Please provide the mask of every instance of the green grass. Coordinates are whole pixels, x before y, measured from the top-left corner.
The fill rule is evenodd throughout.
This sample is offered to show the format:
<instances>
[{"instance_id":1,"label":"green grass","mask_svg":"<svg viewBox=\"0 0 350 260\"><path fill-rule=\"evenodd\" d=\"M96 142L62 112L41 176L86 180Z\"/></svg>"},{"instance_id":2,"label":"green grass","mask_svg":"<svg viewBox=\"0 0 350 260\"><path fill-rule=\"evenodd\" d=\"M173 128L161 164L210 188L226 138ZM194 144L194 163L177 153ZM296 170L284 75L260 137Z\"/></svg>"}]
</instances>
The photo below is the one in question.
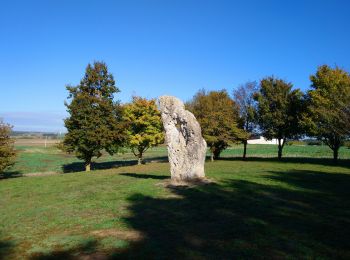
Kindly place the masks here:
<instances>
[{"instance_id":1,"label":"green grass","mask_svg":"<svg viewBox=\"0 0 350 260\"><path fill-rule=\"evenodd\" d=\"M296 145L285 145L283 151L283 157L294 157L317 158L333 158L333 154L331 149L327 146L323 145L322 146ZM277 145L248 145L247 152L247 156L254 157L277 157ZM234 157L238 156L242 156L243 146L241 145L236 145L223 151L222 156L227 157L233 156ZM346 147L341 147L339 153L339 158L344 159L350 159L350 150Z\"/></svg>"},{"instance_id":2,"label":"green grass","mask_svg":"<svg viewBox=\"0 0 350 260\"><path fill-rule=\"evenodd\" d=\"M169 175L169 165L165 162L154 163L138 166L126 166L87 173L81 172L35 177L20 177L0 180L0 259L66 259L89 256L95 257L126 258L216 259L257 258L323 259L350 258L350 160L341 161L340 165L334 166L330 160L290 158L280 163L273 158L255 158L244 162L238 159L228 159L206 164L206 174L216 183L208 185L189 188L165 188Z\"/></svg>"},{"instance_id":3,"label":"green grass","mask_svg":"<svg viewBox=\"0 0 350 260\"><path fill-rule=\"evenodd\" d=\"M28 173L63 172L83 171L83 163L72 155L65 154L53 146L48 146L47 148L38 146L15 146L19 152L16 164L12 168L8 170L9 173L26 174ZM291 158L297 157L312 158L332 158L332 151L326 146L290 146L286 145L284 149L284 157ZM126 149L125 152L112 156L105 154L100 158L95 160L95 169L106 169L136 163L135 156ZM247 157L276 157L277 153L277 145L248 145ZM145 155L145 159L149 161L150 160L163 159L167 156L166 147L162 146L148 150ZM242 145L236 145L223 151L222 157L242 157ZM341 159L350 159L350 149L342 147L339 153Z\"/></svg>"},{"instance_id":4,"label":"green grass","mask_svg":"<svg viewBox=\"0 0 350 260\"><path fill-rule=\"evenodd\" d=\"M8 174L14 173L21 174L36 173L55 172L59 173L66 172L75 172L84 170L83 162L75 157L73 154L67 154L61 151L54 146L43 147L37 146L16 146L16 150L18 151L18 155L17 160L14 166L8 170ZM102 169L115 167L127 164L132 164L136 162L135 157L130 151L126 150L116 155L111 156L106 153L105 152L101 158L94 158L94 169ZM165 147L157 147L148 151L145 155L145 160L155 159L158 155L163 157L167 155Z\"/></svg>"}]
</instances>

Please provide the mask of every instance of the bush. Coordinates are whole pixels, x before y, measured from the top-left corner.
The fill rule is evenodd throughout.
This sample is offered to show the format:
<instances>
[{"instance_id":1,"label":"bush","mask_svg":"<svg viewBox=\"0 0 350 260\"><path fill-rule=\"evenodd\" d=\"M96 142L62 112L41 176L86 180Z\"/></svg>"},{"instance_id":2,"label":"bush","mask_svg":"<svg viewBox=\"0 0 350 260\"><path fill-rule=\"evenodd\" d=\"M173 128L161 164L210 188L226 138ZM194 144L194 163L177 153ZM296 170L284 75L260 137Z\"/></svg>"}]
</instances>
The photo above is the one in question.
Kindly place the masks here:
<instances>
[{"instance_id":1,"label":"bush","mask_svg":"<svg viewBox=\"0 0 350 260\"><path fill-rule=\"evenodd\" d=\"M348 148L349 150L350 148L350 140L346 140L343 145L344 146Z\"/></svg>"},{"instance_id":2,"label":"bush","mask_svg":"<svg viewBox=\"0 0 350 260\"><path fill-rule=\"evenodd\" d=\"M292 141L288 141L286 144L291 146L293 145L302 146L300 145L305 145L307 144L303 141L297 140L291 140Z\"/></svg>"},{"instance_id":3,"label":"bush","mask_svg":"<svg viewBox=\"0 0 350 260\"><path fill-rule=\"evenodd\" d=\"M313 139L312 139L305 140L306 144L309 145L323 145L323 142L321 140Z\"/></svg>"},{"instance_id":4,"label":"bush","mask_svg":"<svg viewBox=\"0 0 350 260\"><path fill-rule=\"evenodd\" d=\"M0 121L0 173L4 171L7 168L13 165L15 161L16 153L14 147L14 141L10 136L12 129L11 125L5 124L1 119Z\"/></svg>"}]
</instances>

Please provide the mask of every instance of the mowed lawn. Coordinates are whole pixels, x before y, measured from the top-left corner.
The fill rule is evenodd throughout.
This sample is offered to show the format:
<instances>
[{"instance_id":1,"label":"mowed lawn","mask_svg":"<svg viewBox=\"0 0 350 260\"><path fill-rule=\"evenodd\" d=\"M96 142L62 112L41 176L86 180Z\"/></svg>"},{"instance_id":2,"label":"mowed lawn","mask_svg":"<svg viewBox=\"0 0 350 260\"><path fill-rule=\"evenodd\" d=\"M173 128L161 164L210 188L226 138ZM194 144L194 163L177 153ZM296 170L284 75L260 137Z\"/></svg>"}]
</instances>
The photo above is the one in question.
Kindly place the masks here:
<instances>
[{"instance_id":1,"label":"mowed lawn","mask_svg":"<svg viewBox=\"0 0 350 260\"><path fill-rule=\"evenodd\" d=\"M84 170L83 162L77 159L74 155L65 153L56 148L52 143L45 148L42 139L40 143L28 145L15 145L18 152L17 162L7 173L8 175L12 174L45 173L75 172ZM332 158L332 151L326 146L298 146L294 145L290 146L286 145L283 152L284 158ZM110 156L106 153L100 158L94 160L95 162L93 166L94 169L110 169L110 168L136 164L136 158L129 150L125 149L114 156ZM277 145L248 145L247 157L272 158L277 157ZM149 149L145 155L145 161L163 161L167 159L167 153L165 145L155 148ZM235 145L225 150L222 154L222 158L237 157L242 157L243 145ZM339 159L350 159L350 148L342 147L339 152Z\"/></svg>"},{"instance_id":2,"label":"mowed lawn","mask_svg":"<svg viewBox=\"0 0 350 260\"><path fill-rule=\"evenodd\" d=\"M144 165L122 166L104 170L96 170L89 173L81 172L32 177L9 178L0 180L0 259L122 259L126 258L177 259L220 259L253 258L278 259L282 258L313 259L350 259L350 162L343 159L337 167L328 160L290 158L281 163L272 158L257 158L246 161L226 158L206 165L207 176L215 182L204 186L168 188L169 166L167 162L155 162Z\"/></svg>"}]
</instances>

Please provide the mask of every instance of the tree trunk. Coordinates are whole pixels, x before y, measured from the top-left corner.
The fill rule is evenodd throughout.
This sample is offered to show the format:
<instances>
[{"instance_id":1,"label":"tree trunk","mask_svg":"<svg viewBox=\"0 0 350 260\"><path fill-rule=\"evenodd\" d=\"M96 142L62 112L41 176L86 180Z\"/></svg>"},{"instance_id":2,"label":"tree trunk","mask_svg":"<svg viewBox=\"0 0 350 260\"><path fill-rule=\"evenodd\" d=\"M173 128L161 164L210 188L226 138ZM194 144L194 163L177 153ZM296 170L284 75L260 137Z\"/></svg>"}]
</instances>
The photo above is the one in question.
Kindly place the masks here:
<instances>
[{"instance_id":1,"label":"tree trunk","mask_svg":"<svg viewBox=\"0 0 350 260\"><path fill-rule=\"evenodd\" d=\"M138 165L141 165L142 163L142 153L139 153L138 156Z\"/></svg>"},{"instance_id":2,"label":"tree trunk","mask_svg":"<svg viewBox=\"0 0 350 260\"><path fill-rule=\"evenodd\" d=\"M216 148L213 154L215 160L219 159L220 157L220 155L221 151L217 149Z\"/></svg>"},{"instance_id":3,"label":"tree trunk","mask_svg":"<svg viewBox=\"0 0 350 260\"><path fill-rule=\"evenodd\" d=\"M85 171L88 172L91 170L91 161L86 161L85 164Z\"/></svg>"},{"instance_id":4,"label":"tree trunk","mask_svg":"<svg viewBox=\"0 0 350 260\"><path fill-rule=\"evenodd\" d=\"M328 136L330 137L324 139L325 142L333 152L333 162L336 163L338 162L338 155L339 149L341 145L341 139L338 135L334 134L332 136Z\"/></svg>"},{"instance_id":5,"label":"tree trunk","mask_svg":"<svg viewBox=\"0 0 350 260\"><path fill-rule=\"evenodd\" d=\"M247 140L244 140L243 143L244 147L243 156L244 161L246 158L247 144Z\"/></svg>"},{"instance_id":6,"label":"tree trunk","mask_svg":"<svg viewBox=\"0 0 350 260\"><path fill-rule=\"evenodd\" d=\"M278 160L281 160L282 158L282 154L283 144L281 142L282 139L278 139Z\"/></svg>"},{"instance_id":7,"label":"tree trunk","mask_svg":"<svg viewBox=\"0 0 350 260\"><path fill-rule=\"evenodd\" d=\"M337 148L333 149L333 159L334 163L337 163L338 159L338 153L339 147L335 147Z\"/></svg>"}]
</instances>

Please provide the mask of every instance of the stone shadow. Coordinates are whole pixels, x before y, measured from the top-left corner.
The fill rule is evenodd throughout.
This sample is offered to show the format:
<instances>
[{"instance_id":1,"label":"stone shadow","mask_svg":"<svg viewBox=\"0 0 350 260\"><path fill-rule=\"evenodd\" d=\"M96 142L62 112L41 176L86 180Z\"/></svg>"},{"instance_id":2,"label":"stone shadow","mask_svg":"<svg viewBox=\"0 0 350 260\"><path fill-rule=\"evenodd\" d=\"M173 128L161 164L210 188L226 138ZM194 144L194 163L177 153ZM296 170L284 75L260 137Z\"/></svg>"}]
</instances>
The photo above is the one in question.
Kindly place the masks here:
<instances>
[{"instance_id":1,"label":"stone shadow","mask_svg":"<svg viewBox=\"0 0 350 260\"><path fill-rule=\"evenodd\" d=\"M170 176L155 175L151 174L132 173L123 173L119 174L119 175L131 177L135 178L144 179L157 179L159 180L170 179Z\"/></svg>"}]
</instances>

